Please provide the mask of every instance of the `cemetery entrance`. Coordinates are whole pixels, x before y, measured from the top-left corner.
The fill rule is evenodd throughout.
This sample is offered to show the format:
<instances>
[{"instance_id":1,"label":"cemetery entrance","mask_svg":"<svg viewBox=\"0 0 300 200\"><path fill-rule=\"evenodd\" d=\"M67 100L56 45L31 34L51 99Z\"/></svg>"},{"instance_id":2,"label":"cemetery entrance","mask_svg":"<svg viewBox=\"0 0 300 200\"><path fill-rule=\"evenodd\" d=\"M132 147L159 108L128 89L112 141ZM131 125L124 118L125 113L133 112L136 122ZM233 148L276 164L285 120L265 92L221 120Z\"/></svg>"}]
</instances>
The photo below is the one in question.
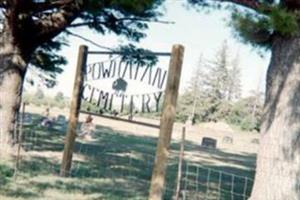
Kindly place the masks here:
<instances>
[{"instance_id":1,"label":"cemetery entrance","mask_svg":"<svg viewBox=\"0 0 300 200\"><path fill-rule=\"evenodd\" d=\"M68 129L65 141L63 157L60 172L60 176L70 176L74 173L88 173L91 177L112 175L115 193L122 191L122 196L138 196L137 191L141 192L140 196L149 196L149 199L161 199L164 194L172 196L173 185L168 186L168 177L175 185L177 171L170 168L177 166L176 161L173 165L168 165L169 149L175 114L183 57L183 47L179 45L174 45L171 53L156 53L148 51L142 52L99 52L91 51L85 46L80 47L70 112ZM113 135L108 135L115 131L101 123L101 131L97 132L97 126L95 133L91 136L94 146L85 147L85 141L75 142L76 137L81 130L77 130L80 111L88 119L100 117L103 121L105 118L114 119L121 123L127 122L134 125L145 126L152 128L159 128L159 137L157 142L155 138L143 137L135 137L129 140L126 136L112 145L110 141L103 141L105 133L109 140L114 140ZM85 172L80 160L83 150L88 155L94 155L89 158L95 167L95 169ZM159 113L161 109L160 124L154 124L146 120L141 121L139 116L155 112ZM158 59L162 57L170 58L169 68L161 67L169 64ZM121 151L114 151L114 145L123 146ZM96 59L103 58L100 62ZM165 173L168 166L168 174ZM100 159L106 157L105 161Z\"/></svg>"}]
</instances>

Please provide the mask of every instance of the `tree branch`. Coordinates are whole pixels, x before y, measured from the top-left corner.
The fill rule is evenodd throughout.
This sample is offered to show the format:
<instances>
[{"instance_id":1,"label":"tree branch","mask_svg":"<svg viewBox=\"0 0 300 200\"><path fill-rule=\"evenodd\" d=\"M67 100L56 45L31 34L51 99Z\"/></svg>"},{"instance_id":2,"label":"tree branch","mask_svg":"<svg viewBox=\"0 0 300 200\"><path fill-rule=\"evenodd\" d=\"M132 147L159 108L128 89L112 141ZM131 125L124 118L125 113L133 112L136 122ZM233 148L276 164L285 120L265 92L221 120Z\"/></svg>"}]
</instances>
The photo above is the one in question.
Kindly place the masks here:
<instances>
[{"instance_id":1,"label":"tree branch","mask_svg":"<svg viewBox=\"0 0 300 200\"><path fill-rule=\"evenodd\" d=\"M123 18L116 19L116 23L118 21L141 21L153 23L171 24L175 24L175 22L171 21L154 20L153 20L142 18L125 17ZM71 24L69 27L72 28L74 28L82 26L86 26L96 24L103 24L103 25L107 23L103 21L90 21L88 22L83 22Z\"/></svg>"},{"instance_id":2,"label":"tree branch","mask_svg":"<svg viewBox=\"0 0 300 200\"><path fill-rule=\"evenodd\" d=\"M31 11L36 12L34 13L41 12L54 9L56 8L60 8L66 6L74 1L72 0L65 0L49 1L50 0L43 2L37 2L29 4L28 3L26 7L24 7L24 10Z\"/></svg>"},{"instance_id":3,"label":"tree branch","mask_svg":"<svg viewBox=\"0 0 300 200\"><path fill-rule=\"evenodd\" d=\"M257 0L214 0L212 1L226 2L231 3L242 6L246 8L251 9L255 11L259 12L259 11L263 6L264 5Z\"/></svg>"},{"instance_id":4,"label":"tree branch","mask_svg":"<svg viewBox=\"0 0 300 200\"><path fill-rule=\"evenodd\" d=\"M39 43L42 43L54 37L64 30L77 18L82 8L82 1L74 0L65 0L59 2L71 2L68 4L66 4L62 7L56 12L55 12L36 21L36 26L38 27L39 31L36 38Z\"/></svg>"},{"instance_id":5,"label":"tree branch","mask_svg":"<svg viewBox=\"0 0 300 200\"><path fill-rule=\"evenodd\" d=\"M154 20L142 18L136 17L123 17L125 18L120 18L116 20L119 21L141 21L153 23L157 23L168 24L175 24L175 22L173 21L168 21L158 20L154 19Z\"/></svg>"},{"instance_id":6,"label":"tree branch","mask_svg":"<svg viewBox=\"0 0 300 200\"><path fill-rule=\"evenodd\" d=\"M65 31L65 32L70 35L76 37L92 44L95 46L106 50L113 51L113 49L108 47L106 47L95 42L87 38L83 37L83 36L72 32L68 30Z\"/></svg>"},{"instance_id":7,"label":"tree branch","mask_svg":"<svg viewBox=\"0 0 300 200\"><path fill-rule=\"evenodd\" d=\"M68 28L74 28L83 26L87 26L95 24L95 22L94 21L91 21L87 22L75 23L68 26ZM97 22L97 24L106 24L102 22L101 22Z\"/></svg>"}]
</instances>

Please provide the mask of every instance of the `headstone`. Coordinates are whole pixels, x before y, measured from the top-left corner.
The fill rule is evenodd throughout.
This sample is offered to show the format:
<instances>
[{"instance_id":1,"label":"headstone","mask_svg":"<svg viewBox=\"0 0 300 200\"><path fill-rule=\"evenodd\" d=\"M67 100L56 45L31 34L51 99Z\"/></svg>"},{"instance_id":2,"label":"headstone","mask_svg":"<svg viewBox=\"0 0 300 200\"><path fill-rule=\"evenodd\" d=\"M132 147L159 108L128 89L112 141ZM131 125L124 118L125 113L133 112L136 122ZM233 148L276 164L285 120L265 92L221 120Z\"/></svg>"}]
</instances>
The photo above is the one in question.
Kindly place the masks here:
<instances>
[{"instance_id":1,"label":"headstone","mask_svg":"<svg viewBox=\"0 0 300 200\"><path fill-rule=\"evenodd\" d=\"M255 138L256 139L252 139L251 142L253 144L259 144L259 139Z\"/></svg>"},{"instance_id":2,"label":"headstone","mask_svg":"<svg viewBox=\"0 0 300 200\"><path fill-rule=\"evenodd\" d=\"M120 114L115 110L113 110L111 114L115 117L116 117Z\"/></svg>"},{"instance_id":3,"label":"headstone","mask_svg":"<svg viewBox=\"0 0 300 200\"><path fill-rule=\"evenodd\" d=\"M233 138L228 136L224 136L226 137L223 137L222 141L223 143L232 144L233 142Z\"/></svg>"},{"instance_id":4,"label":"headstone","mask_svg":"<svg viewBox=\"0 0 300 200\"><path fill-rule=\"evenodd\" d=\"M30 114L26 113L25 112L24 117L23 121L24 119L23 123L26 124L31 124L33 120L32 121L32 116Z\"/></svg>"},{"instance_id":5,"label":"headstone","mask_svg":"<svg viewBox=\"0 0 300 200\"><path fill-rule=\"evenodd\" d=\"M215 149L217 145L217 140L212 138L207 137L203 137L202 141L201 146L209 148Z\"/></svg>"},{"instance_id":6,"label":"headstone","mask_svg":"<svg viewBox=\"0 0 300 200\"><path fill-rule=\"evenodd\" d=\"M51 119L47 118L44 118L41 123L41 126L47 128L52 128L53 124L54 121L50 118Z\"/></svg>"},{"instance_id":7,"label":"headstone","mask_svg":"<svg viewBox=\"0 0 300 200\"><path fill-rule=\"evenodd\" d=\"M60 124L65 124L66 122L66 117L62 115L59 115L56 120L57 123Z\"/></svg>"}]
</instances>

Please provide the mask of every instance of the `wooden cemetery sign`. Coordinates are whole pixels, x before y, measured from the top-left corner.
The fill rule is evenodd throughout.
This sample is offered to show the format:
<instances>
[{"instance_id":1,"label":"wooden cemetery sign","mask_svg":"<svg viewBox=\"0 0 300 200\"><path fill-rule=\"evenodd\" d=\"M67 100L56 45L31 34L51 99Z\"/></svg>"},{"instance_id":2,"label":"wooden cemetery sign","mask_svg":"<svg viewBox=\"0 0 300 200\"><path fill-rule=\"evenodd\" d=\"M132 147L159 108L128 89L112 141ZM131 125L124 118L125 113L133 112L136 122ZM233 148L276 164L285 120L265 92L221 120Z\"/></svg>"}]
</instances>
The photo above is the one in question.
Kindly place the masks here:
<instances>
[{"instance_id":1,"label":"wooden cemetery sign","mask_svg":"<svg viewBox=\"0 0 300 200\"><path fill-rule=\"evenodd\" d=\"M141 112L143 113L158 112L161 110L160 103L163 98L163 90L165 86L168 72L167 69L150 65L143 65L140 63L133 62L130 60L123 60L122 57L118 57L105 62L98 62L87 65L86 69L86 73L84 77L84 82L82 98L83 101L88 104L83 112L87 113L100 114L105 116L105 113L111 113L115 118L118 114L129 113L131 122L133 113ZM141 84L151 88L152 92L145 93L145 89L139 88L138 90L136 86ZM110 80L109 87L104 89L98 86L105 80ZM163 56L170 56L170 53L154 53L154 55ZM110 53L108 52L100 52L100 54Z\"/></svg>"},{"instance_id":2,"label":"wooden cemetery sign","mask_svg":"<svg viewBox=\"0 0 300 200\"><path fill-rule=\"evenodd\" d=\"M76 136L76 129L81 105L81 101L88 104L86 110L81 112L98 115L108 112L114 113L110 118L151 126L145 123L132 120L132 114L135 112L160 112L160 102L164 96L164 100L161 115L159 136L149 195L149 199L154 200L158 200L162 198L164 186L167 161L172 132L176 111L176 106L183 59L184 47L180 45L174 45L171 53L160 53L148 52L148 54L159 56L170 56L169 68L167 69L149 65L142 65L141 63L126 59L127 60L119 59L126 53L122 52L98 52L88 51L88 47L84 46L80 46L72 98L70 111L69 122L65 142L63 157L60 172L61 176L68 176L71 167L73 150ZM108 61L95 62L91 64L87 64L88 56L93 55L120 55L115 59L111 59ZM131 116L128 120L121 118L116 118L117 113L129 112ZM109 80L108 79L112 80L109 89L105 88L101 81Z\"/></svg>"}]
</instances>

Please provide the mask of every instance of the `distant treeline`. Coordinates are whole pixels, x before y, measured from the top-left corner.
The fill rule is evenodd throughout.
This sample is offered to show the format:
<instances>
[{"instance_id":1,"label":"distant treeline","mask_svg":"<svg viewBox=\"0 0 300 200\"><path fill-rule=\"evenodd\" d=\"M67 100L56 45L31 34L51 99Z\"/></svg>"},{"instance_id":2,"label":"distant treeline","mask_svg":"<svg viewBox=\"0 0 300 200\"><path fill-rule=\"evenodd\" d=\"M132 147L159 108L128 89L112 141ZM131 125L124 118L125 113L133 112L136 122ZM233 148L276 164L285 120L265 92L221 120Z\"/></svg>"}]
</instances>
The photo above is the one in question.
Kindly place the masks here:
<instances>
[{"instance_id":1,"label":"distant treeline","mask_svg":"<svg viewBox=\"0 0 300 200\"><path fill-rule=\"evenodd\" d=\"M22 97L24 102L35 105L36 106L42 106L55 107L63 109L69 107L70 103L70 99L64 96L65 95L61 92L58 92L54 97L48 96L45 95L42 89L37 89L35 93L24 92Z\"/></svg>"}]
</instances>

